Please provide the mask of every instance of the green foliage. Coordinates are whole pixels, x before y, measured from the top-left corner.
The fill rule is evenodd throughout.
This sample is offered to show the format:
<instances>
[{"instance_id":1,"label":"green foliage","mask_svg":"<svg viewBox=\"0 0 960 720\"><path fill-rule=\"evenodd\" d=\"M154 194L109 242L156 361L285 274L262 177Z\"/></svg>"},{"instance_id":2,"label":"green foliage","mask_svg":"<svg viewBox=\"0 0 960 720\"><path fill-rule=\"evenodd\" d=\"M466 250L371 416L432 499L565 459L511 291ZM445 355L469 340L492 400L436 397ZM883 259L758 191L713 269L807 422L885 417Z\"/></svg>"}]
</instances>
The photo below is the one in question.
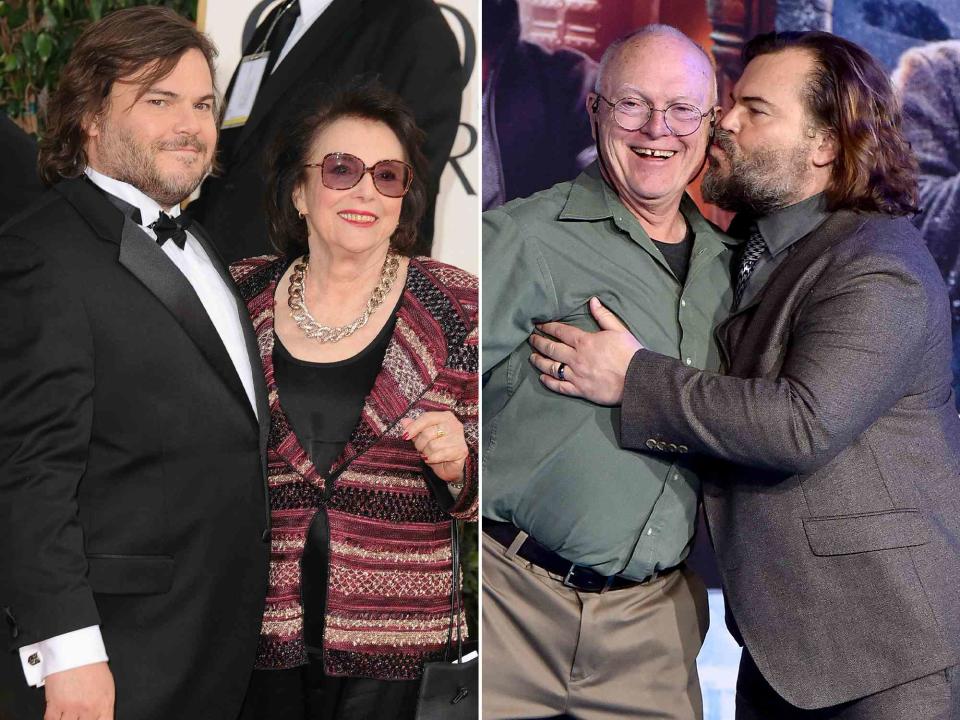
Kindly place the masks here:
<instances>
[{"instance_id":1,"label":"green foliage","mask_svg":"<svg viewBox=\"0 0 960 720\"><path fill-rule=\"evenodd\" d=\"M45 107L50 93L55 87L61 71L79 35L87 25L114 10L139 5L164 5L195 22L198 0L0 0L0 107L29 133L42 133Z\"/></svg>"}]
</instances>

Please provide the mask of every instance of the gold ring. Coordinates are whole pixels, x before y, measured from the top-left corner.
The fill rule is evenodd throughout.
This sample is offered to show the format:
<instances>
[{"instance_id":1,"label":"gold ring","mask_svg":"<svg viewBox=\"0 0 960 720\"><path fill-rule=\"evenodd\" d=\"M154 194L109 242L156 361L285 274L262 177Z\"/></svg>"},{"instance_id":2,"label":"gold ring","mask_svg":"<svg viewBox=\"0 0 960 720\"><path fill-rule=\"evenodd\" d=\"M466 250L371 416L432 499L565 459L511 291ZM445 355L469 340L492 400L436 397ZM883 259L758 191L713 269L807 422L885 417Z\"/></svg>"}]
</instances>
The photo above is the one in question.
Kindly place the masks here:
<instances>
[{"instance_id":1,"label":"gold ring","mask_svg":"<svg viewBox=\"0 0 960 720\"><path fill-rule=\"evenodd\" d=\"M435 437L438 438L445 436L447 434L445 430L444 430L442 426L437 426L436 432L435 433Z\"/></svg>"}]
</instances>

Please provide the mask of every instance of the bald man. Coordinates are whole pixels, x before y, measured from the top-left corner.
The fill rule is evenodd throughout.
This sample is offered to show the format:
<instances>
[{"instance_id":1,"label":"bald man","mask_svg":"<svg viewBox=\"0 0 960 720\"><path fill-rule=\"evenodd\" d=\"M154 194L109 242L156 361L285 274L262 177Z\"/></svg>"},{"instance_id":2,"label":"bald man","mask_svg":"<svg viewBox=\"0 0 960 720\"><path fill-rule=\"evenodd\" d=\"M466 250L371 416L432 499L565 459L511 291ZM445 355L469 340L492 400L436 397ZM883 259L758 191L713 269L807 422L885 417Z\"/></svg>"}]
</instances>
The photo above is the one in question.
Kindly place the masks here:
<instances>
[{"instance_id":1,"label":"bald man","mask_svg":"<svg viewBox=\"0 0 960 720\"><path fill-rule=\"evenodd\" d=\"M664 718L686 720L703 717L695 660L708 624L705 587L684 565L695 526L699 480L681 453L671 458L621 449L618 436L619 409L550 394L541 384L526 341L538 323L559 319L584 329L596 329L587 304L600 287L601 299L648 345L695 368L716 369L720 363L712 329L728 314L732 297L730 267L733 241L704 219L684 190L701 170L718 111L714 68L702 49L673 27L647 26L614 43L603 55L597 83L585 105L599 159L573 180L484 214L484 492L483 503L484 717L489 718L538 718L564 713L580 718Z\"/></svg>"}]
</instances>

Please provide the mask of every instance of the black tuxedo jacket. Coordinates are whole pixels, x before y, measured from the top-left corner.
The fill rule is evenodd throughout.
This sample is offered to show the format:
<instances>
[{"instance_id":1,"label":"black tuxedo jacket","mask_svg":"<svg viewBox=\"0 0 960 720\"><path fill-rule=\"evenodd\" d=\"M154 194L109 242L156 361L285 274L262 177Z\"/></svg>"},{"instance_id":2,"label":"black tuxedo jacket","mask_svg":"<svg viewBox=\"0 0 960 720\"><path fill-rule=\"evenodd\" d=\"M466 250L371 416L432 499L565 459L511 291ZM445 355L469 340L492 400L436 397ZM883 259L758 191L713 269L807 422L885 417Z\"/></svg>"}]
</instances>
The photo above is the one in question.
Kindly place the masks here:
<instances>
[{"instance_id":1,"label":"black tuxedo jacket","mask_svg":"<svg viewBox=\"0 0 960 720\"><path fill-rule=\"evenodd\" d=\"M210 228L219 251L227 262L272 251L268 243L264 207L265 183L264 156L277 132L303 108L315 107L326 88L361 75L378 76L383 84L403 97L412 109L419 127L427 134L423 149L431 167L428 182L430 203L418 253L428 254L432 232L433 205L441 174L449 156L459 123L463 79L456 39L433 0L334 0L272 73L264 78L248 121L243 127L222 130L219 145L219 160L224 170L219 177L209 177L202 186L200 198L190 205L189 212ZM259 47L280 5L262 22L245 50L245 55Z\"/></svg>"},{"instance_id":2,"label":"black tuxedo jacket","mask_svg":"<svg viewBox=\"0 0 960 720\"><path fill-rule=\"evenodd\" d=\"M623 396L622 444L635 450L667 446L673 454L702 454L704 506L723 581L731 630L742 638L764 678L787 702L804 709L825 708L857 699L953 666L960 656L960 427L952 391L950 318L946 289L936 265L909 219L839 211L809 235L793 244L756 298L735 313L717 331L727 376L695 370L671 358L640 350L631 363Z\"/></svg>"},{"instance_id":3,"label":"black tuxedo jacket","mask_svg":"<svg viewBox=\"0 0 960 720\"><path fill-rule=\"evenodd\" d=\"M257 388L259 423L224 346L190 284L154 241L121 212L86 178L62 181L0 234L0 556L0 599L9 633L9 650L90 625L100 625L117 689L117 720L236 719L255 657L267 580L269 530L264 460L269 415L256 344L243 303L237 299ZM2 681L21 708L38 698L18 669ZM191 229L233 289L226 271L199 226ZM34 716L21 709L12 716L29 720Z\"/></svg>"},{"instance_id":4,"label":"black tuxedo jacket","mask_svg":"<svg viewBox=\"0 0 960 720\"><path fill-rule=\"evenodd\" d=\"M4 114L0 112L0 151L4 160L0 163L0 226L24 208L43 193L43 187L39 178L37 166L37 146L33 139Z\"/></svg>"}]
</instances>

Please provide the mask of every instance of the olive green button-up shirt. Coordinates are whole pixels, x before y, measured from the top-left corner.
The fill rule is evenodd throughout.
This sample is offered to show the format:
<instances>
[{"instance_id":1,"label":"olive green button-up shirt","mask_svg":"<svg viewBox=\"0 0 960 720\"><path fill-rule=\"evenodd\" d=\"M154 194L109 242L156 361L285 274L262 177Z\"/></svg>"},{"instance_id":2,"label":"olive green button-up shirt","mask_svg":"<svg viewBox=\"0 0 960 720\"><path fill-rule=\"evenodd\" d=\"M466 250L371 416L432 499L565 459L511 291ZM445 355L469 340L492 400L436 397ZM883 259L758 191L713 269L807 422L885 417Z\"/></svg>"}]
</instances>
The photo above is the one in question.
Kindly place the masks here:
<instances>
[{"instance_id":1,"label":"olive green button-up shirt","mask_svg":"<svg viewBox=\"0 0 960 720\"><path fill-rule=\"evenodd\" d=\"M607 575L621 573L636 580L677 564L685 558L694 529L699 482L691 470L667 457L625 450L619 447L620 409L555 394L543 387L529 358L528 338L537 322L559 320L584 329L597 330L587 304L594 294L620 318L645 347L703 369L717 369L720 361L712 330L728 314L732 296L730 272L733 241L704 219L689 196L682 199L681 211L695 234L687 280L682 286L655 244L592 165L575 180L483 214L482 336L483 400L483 516L512 523L565 558Z\"/></svg>"}]
</instances>

